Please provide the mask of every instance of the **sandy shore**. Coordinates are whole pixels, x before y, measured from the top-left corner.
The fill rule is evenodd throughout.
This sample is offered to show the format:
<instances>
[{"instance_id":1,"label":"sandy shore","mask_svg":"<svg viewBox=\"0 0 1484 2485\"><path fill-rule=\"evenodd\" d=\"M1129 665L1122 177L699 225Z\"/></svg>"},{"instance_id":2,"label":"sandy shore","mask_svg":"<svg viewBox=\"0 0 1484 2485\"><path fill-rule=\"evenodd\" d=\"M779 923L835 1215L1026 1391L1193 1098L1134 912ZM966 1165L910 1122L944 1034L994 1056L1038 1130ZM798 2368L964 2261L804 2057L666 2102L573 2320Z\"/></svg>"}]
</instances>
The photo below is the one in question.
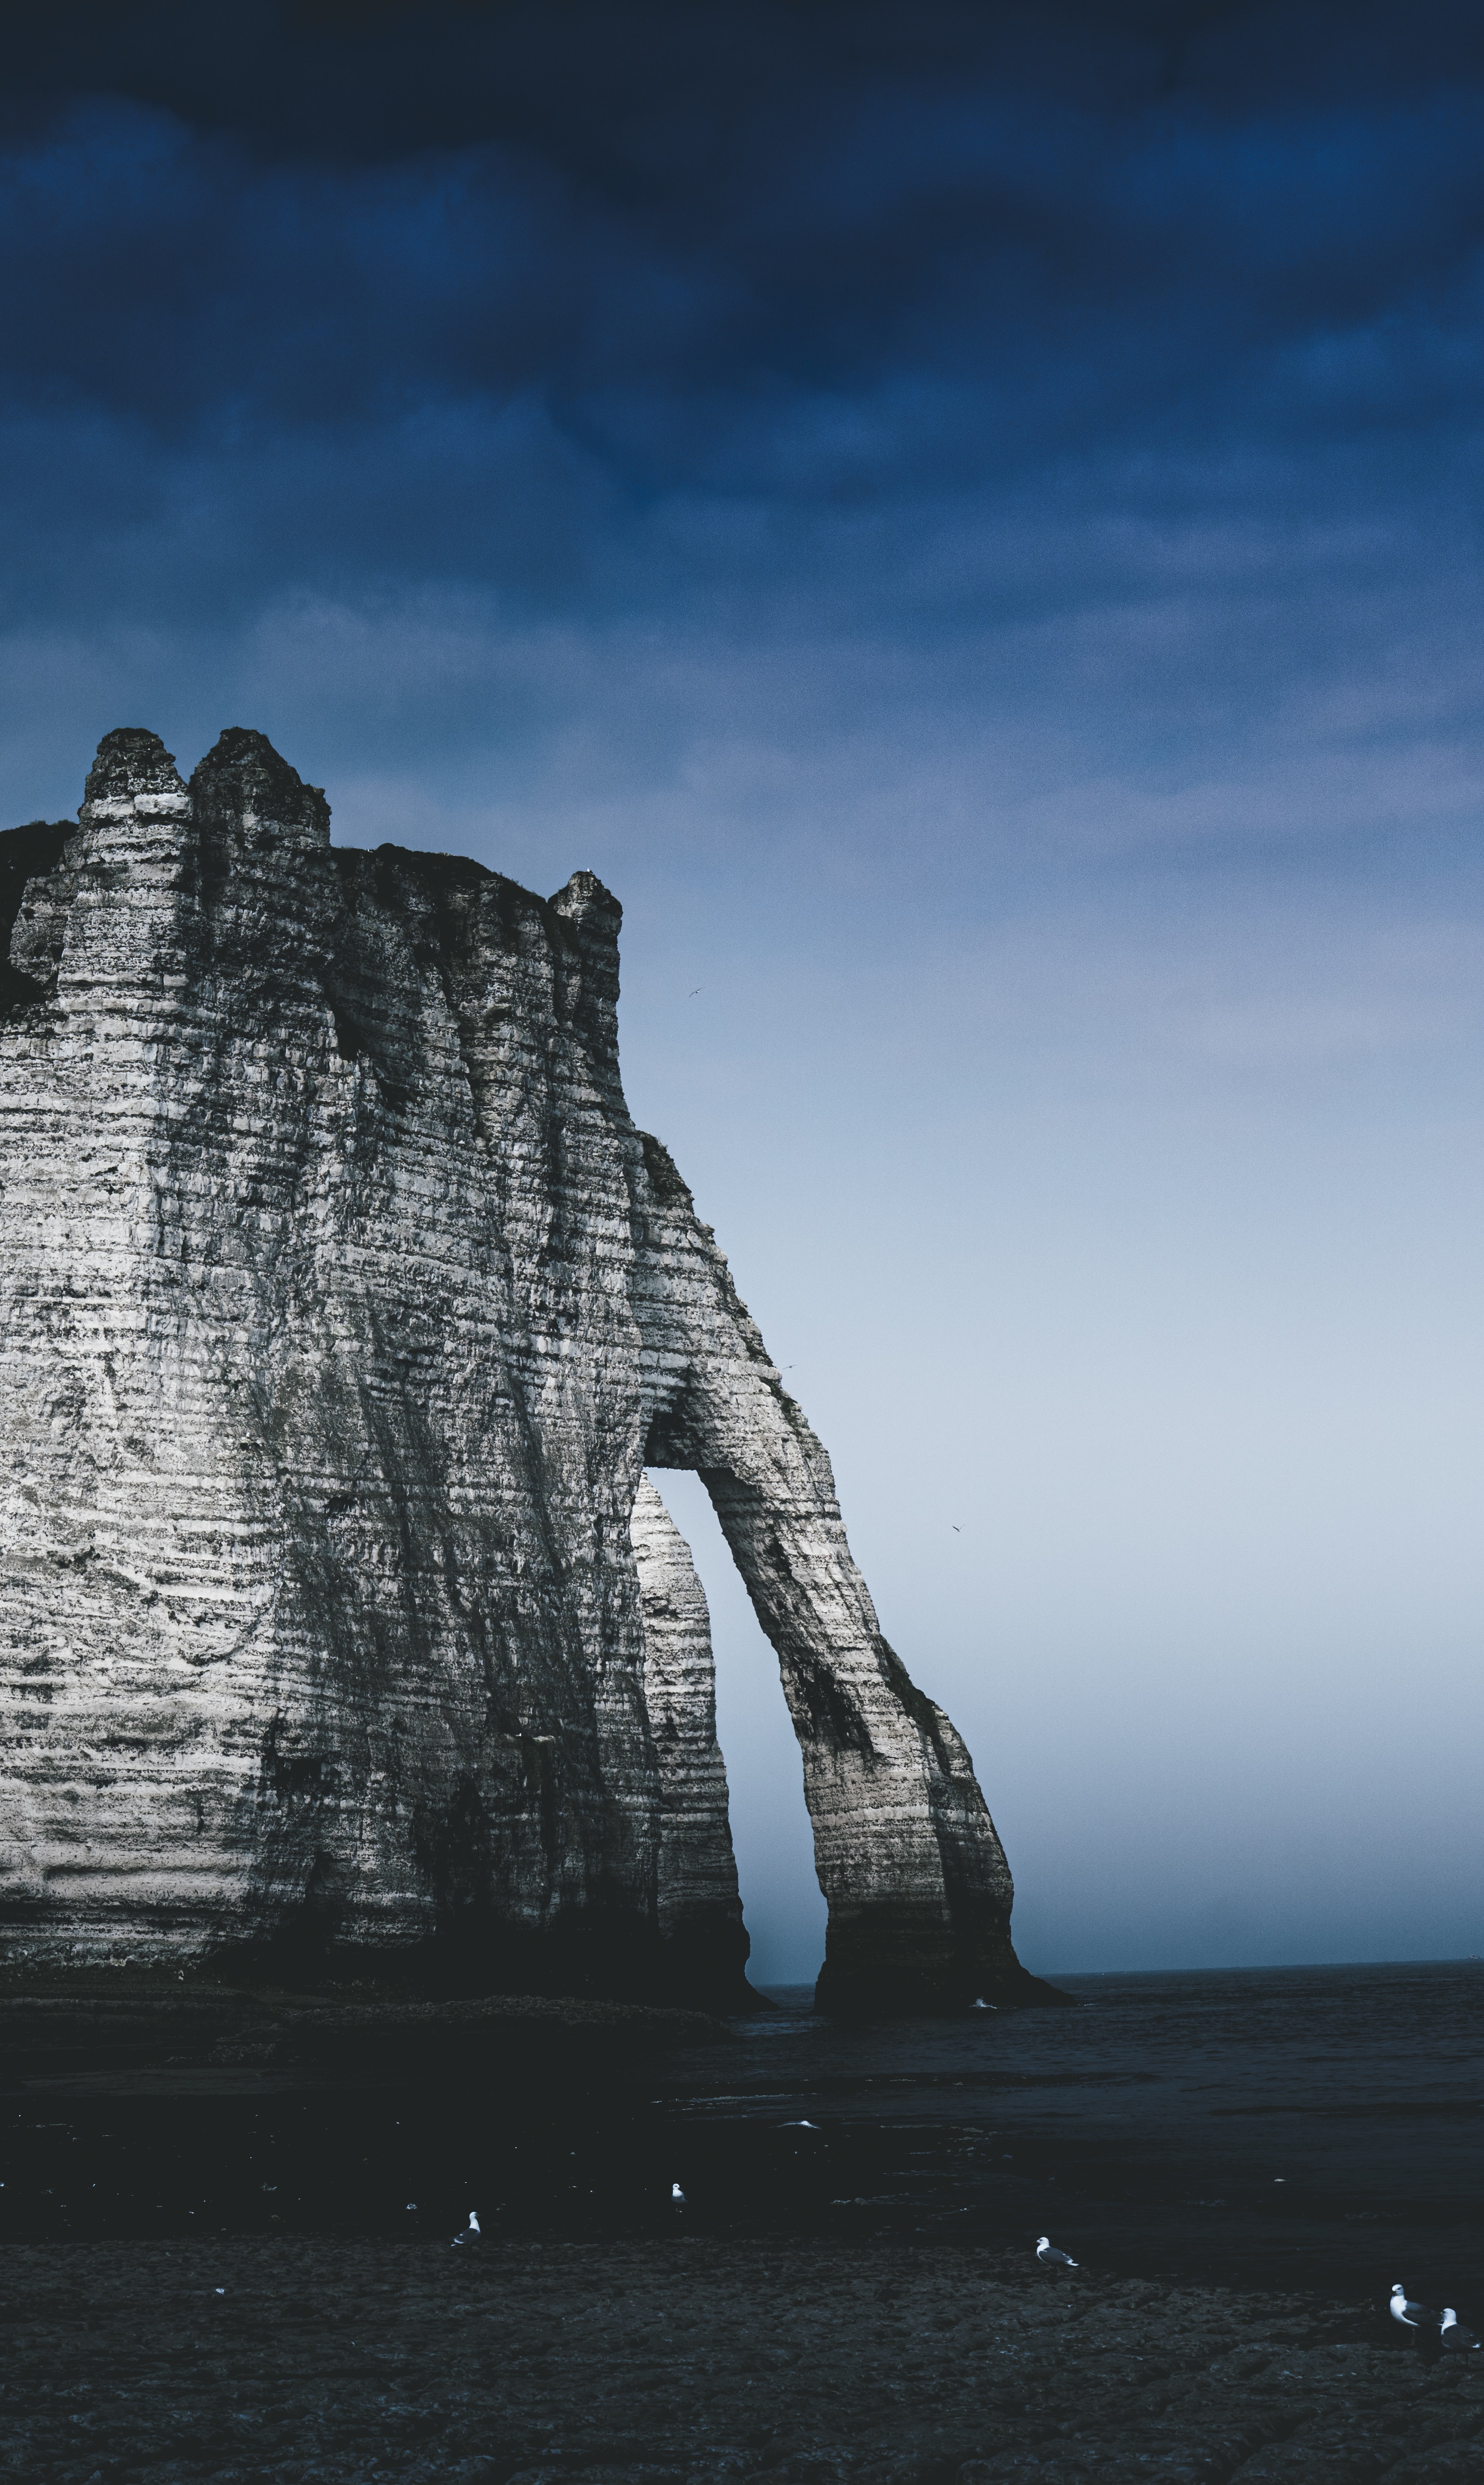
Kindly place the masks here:
<instances>
[{"instance_id":1,"label":"sandy shore","mask_svg":"<svg viewBox=\"0 0 1484 2485\"><path fill-rule=\"evenodd\" d=\"M1473 2480L1484 2472L1483 2355L1424 2365L1374 2310L1093 2277L1056 2285L1023 2253L721 2241L677 2233L655 2241L586 2245L495 2238L480 2247L228 2237L163 2243L14 2245L0 2254L0 2474L29 2485L708 2485L752 2476L796 2485L987 2485L999 2478L1133 2480Z\"/></svg>"}]
</instances>

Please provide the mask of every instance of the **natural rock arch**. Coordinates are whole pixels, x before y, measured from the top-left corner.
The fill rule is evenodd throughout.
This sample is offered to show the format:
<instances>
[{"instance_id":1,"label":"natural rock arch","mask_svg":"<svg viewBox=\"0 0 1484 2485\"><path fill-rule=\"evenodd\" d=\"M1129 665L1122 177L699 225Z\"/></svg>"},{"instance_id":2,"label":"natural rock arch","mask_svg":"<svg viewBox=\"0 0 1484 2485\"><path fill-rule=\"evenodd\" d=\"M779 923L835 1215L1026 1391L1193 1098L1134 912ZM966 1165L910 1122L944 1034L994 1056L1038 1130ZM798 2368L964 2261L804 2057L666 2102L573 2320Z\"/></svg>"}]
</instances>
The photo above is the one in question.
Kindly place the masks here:
<instances>
[{"instance_id":1,"label":"natural rock arch","mask_svg":"<svg viewBox=\"0 0 1484 2485\"><path fill-rule=\"evenodd\" d=\"M885 1644L845 1537L826 1456L781 1381L667 1153L629 1119L617 1059L618 903L582 871L547 902L465 860L331 848L328 806L256 732L227 732L185 785L155 735L125 728L101 745L77 826L38 824L0 841L0 1954L102 1960L268 1948L491 1982L741 1999L744 1951L708 1689L677 1552L645 1493L645 1463L700 1471L779 1664L800 1743L829 1926L822 1994L841 2004L957 2006L980 1995L1042 1997L1010 1947L1011 1876L961 1742Z\"/></svg>"}]
</instances>

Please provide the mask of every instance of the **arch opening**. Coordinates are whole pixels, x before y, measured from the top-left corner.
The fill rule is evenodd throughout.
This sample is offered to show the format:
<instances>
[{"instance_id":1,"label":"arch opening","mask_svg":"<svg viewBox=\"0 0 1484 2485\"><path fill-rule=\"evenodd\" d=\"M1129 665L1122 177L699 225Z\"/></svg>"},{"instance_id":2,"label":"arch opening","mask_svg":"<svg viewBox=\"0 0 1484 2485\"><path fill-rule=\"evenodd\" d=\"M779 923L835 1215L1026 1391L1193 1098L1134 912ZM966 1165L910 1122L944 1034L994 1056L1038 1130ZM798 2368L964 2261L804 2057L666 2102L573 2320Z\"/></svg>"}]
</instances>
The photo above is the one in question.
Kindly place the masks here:
<instances>
[{"instance_id":1,"label":"arch opening","mask_svg":"<svg viewBox=\"0 0 1484 2485\"><path fill-rule=\"evenodd\" d=\"M752 1946L746 1973L753 1986L815 1984L824 1956L826 1909L816 1871L813 1828L805 1800L802 1757L780 1680L777 1656L761 1627L705 1487L694 1469L656 1465L646 1470L689 1552L709 1607L715 1667L716 1735L724 1759L728 1809L745 1925Z\"/></svg>"}]
</instances>

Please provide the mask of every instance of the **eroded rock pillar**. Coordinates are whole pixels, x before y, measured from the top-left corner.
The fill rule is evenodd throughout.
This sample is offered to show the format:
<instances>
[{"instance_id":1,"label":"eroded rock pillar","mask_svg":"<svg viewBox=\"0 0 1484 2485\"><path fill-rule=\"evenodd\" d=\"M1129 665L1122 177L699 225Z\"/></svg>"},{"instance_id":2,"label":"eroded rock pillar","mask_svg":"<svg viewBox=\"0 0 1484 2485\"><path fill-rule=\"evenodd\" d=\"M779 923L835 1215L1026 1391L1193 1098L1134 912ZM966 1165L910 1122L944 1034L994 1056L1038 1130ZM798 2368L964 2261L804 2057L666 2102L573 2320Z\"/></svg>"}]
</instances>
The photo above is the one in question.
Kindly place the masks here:
<instances>
[{"instance_id":1,"label":"eroded rock pillar","mask_svg":"<svg viewBox=\"0 0 1484 2485\"><path fill-rule=\"evenodd\" d=\"M689 1550L648 1475L641 1476L631 1524L643 1620L645 1698L659 1766L660 1807L657 1909L659 1932L669 1981L676 1992L732 2009L751 2004L743 1974L750 1944L745 1933L729 1821L727 1782L715 1727L715 1668L706 1598Z\"/></svg>"},{"instance_id":2,"label":"eroded rock pillar","mask_svg":"<svg viewBox=\"0 0 1484 2485\"><path fill-rule=\"evenodd\" d=\"M975 2002L1061 2000L1021 1968L1011 1942L1012 1874L966 1749L944 1712L916 1686L881 1633L871 1597L849 1547L827 1455L787 1389L665 1150L644 1139L645 1225L638 1307L654 1381L646 1462L696 1468L704 1480L762 1625L775 1652L801 1752L820 1883L829 1911L820 2002L850 2009L958 2009Z\"/></svg>"}]
</instances>

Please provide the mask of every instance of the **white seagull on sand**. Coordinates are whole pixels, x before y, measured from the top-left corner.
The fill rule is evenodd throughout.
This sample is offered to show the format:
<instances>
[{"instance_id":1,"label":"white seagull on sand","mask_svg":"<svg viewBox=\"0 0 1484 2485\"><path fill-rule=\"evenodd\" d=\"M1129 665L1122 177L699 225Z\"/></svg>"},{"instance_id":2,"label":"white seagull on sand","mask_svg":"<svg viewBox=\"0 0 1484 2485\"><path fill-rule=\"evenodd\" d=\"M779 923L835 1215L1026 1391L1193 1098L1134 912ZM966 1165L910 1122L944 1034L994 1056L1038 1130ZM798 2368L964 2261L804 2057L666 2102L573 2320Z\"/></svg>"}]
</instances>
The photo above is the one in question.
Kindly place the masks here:
<instances>
[{"instance_id":1,"label":"white seagull on sand","mask_svg":"<svg viewBox=\"0 0 1484 2485\"><path fill-rule=\"evenodd\" d=\"M1441 2327L1442 2316L1436 2309L1422 2303L1409 2299L1402 2283L1398 2281L1393 2283L1390 2301L1390 2309L1392 2318L1402 2325L1414 2329L1429 2329Z\"/></svg>"},{"instance_id":2,"label":"white seagull on sand","mask_svg":"<svg viewBox=\"0 0 1484 2485\"><path fill-rule=\"evenodd\" d=\"M1037 2239L1036 2257L1041 2265L1053 2269L1064 2268L1074 2269L1080 2267L1079 2263L1050 2243L1049 2237L1043 2234Z\"/></svg>"},{"instance_id":3,"label":"white seagull on sand","mask_svg":"<svg viewBox=\"0 0 1484 2485\"><path fill-rule=\"evenodd\" d=\"M1444 2309L1441 2328L1442 2344L1447 2349L1457 2351L1477 2350L1481 2344L1478 2336L1459 2323L1455 2309L1449 2306Z\"/></svg>"},{"instance_id":4,"label":"white seagull on sand","mask_svg":"<svg viewBox=\"0 0 1484 2485\"><path fill-rule=\"evenodd\" d=\"M452 2239L454 2247L463 2245L470 2241L481 2239L481 2229L479 2218L476 2211L472 2210L469 2215L468 2228Z\"/></svg>"}]
</instances>

